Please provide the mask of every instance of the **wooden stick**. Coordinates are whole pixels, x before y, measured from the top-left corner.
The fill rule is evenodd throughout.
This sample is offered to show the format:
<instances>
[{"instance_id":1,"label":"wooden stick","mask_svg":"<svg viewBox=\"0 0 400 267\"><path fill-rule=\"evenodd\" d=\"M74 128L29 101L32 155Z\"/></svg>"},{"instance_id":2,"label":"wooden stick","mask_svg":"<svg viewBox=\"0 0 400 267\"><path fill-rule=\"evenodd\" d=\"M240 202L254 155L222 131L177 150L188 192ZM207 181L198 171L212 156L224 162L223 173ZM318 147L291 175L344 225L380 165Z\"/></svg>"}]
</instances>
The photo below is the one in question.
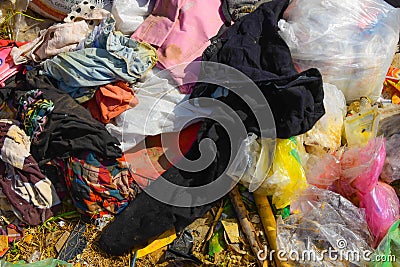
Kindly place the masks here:
<instances>
[{"instance_id":1,"label":"wooden stick","mask_svg":"<svg viewBox=\"0 0 400 267\"><path fill-rule=\"evenodd\" d=\"M257 189L253 195L255 200L258 212L260 216L261 221L267 237L268 242L272 250L276 252L272 255L274 255L274 259L276 266L285 267L291 266L286 263L287 262L282 262L278 259L277 254L277 227L276 220L269 202L267 197L263 194L257 193Z\"/></svg>"},{"instance_id":2,"label":"wooden stick","mask_svg":"<svg viewBox=\"0 0 400 267\"><path fill-rule=\"evenodd\" d=\"M203 240L202 248L202 252L203 254L207 243L211 238L214 233L215 228L220 219L220 218L222 215L224 207L224 200L221 200L221 203L216 215L215 216L214 220L208 231L207 235L204 241Z\"/></svg>"},{"instance_id":3,"label":"wooden stick","mask_svg":"<svg viewBox=\"0 0 400 267\"><path fill-rule=\"evenodd\" d=\"M229 192L231 201L236 213L241 226L244 233L249 242L253 252L256 257L258 266L260 267L264 267L268 266L268 262L260 260L257 256L259 252L263 249L260 241L259 240L254 227L251 223L248 217L248 213L241 198L238 188L236 186Z\"/></svg>"}]
</instances>

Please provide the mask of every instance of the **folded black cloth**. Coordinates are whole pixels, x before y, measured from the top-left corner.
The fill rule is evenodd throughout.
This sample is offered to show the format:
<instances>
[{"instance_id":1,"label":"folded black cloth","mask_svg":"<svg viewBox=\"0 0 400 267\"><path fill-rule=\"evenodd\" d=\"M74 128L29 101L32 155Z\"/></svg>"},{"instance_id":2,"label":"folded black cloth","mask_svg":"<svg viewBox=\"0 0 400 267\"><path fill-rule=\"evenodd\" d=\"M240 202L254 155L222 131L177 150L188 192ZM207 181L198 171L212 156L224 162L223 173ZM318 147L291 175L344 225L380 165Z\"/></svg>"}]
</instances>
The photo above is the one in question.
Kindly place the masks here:
<instances>
[{"instance_id":1,"label":"folded black cloth","mask_svg":"<svg viewBox=\"0 0 400 267\"><path fill-rule=\"evenodd\" d=\"M233 67L243 73L255 83L268 102L275 121L277 138L287 138L304 133L311 129L314 125L325 113L323 102L324 97L322 76L317 69L311 69L298 73L293 63L289 48L279 35L277 23L288 4L288 0L276 0L263 4L252 13L245 16L215 39L209 47L203 52L203 61L208 61L220 63ZM215 93L219 86L207 83L197 83L190 98L212 97L224 102L239 113L247 114L246 128L250 131L257 133L257 125L252 111L254 107L247 106L242 99L230 91L227 95L220 97ZM204 63L200 74L200 78L217 75L218 70L212 70ZM245 83L240 89L244 95L248 87Z\"/></svg>"}]
</instances>

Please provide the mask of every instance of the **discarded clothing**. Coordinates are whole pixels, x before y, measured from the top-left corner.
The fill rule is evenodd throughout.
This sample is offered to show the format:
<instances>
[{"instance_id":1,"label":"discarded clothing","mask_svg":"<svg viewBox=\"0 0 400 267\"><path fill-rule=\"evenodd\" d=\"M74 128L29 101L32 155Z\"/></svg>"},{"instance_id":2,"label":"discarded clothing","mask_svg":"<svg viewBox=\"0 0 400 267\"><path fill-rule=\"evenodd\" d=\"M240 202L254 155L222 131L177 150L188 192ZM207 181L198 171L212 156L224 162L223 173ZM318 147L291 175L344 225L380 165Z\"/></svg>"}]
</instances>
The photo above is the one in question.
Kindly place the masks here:
<instances>
[{"instance_id":1,"label":"discarded clothing","mask_svg":"<svg viewBox=\"0 0 400 267\"><path fill-rule=\"evenodd\" d=\"M115 118L117 116L126 110L134 107L138 104L138 100L135 96L132 88L127 85L129 84L119 81L112 84L105 85L100 87L96 92L93 98L88 102L87 107L95 119L105 124L109 123L111 119Z\"/></svg>"},{"instance_id":2,"label":"discarded clothing","mask_svg":"<svg viewBox=\"0 0 400 267\"><path fill-rule=\"evenodd\" d=\"M228 23L235 22L237 21L244 16L256 10L257 7L263 3L270 1L271 0L223 0L222 9L225 18Z\"/></svg>"},{"instance_id":3,"label":"discarded clothing","mask_svg":"<svg viewBox=\"0 0 400 267\"><path fill-rule=\"evenodd\" d=\"M18 48L17 47L13 48L11 54L16 65L24 64L30 61L36 62L40 62L46 59L57 55L63 52L73 51L82 39L83 40L91 31L85 21L59 24L54 25L40 33L40 36L31 42Z\"/></svg>"},{"instance_id":4,"label":"discarded clothing","mask_svg":"<svg viewBox=\"0 0 400 267\"><path fill-rule=\"evenodd\" d=\"M134 148L124 152L124 157L131 171L131 174L136 183L142 188L147 187L153 181L160 177L165 171L181 160L183 155L187 153L197 138L197 134L202 123L198 122L187 127L179 132L167 133L154 136L150 136L135 146Z\"/></svg>"},{"instance_id":5,"label":"discarded clothing","mask_svg":"<svg viewBox=\"0 0 400 267\"><path fill-rule=\"evenodd\" d=\"M60 157L76 156L83 152L92 151L104 159L120 158L122 154L120 149L118 140L113 137L108 133L103 124L93 119L89 111L77 103L66 93L54 87L49 78L42 75L38 75L38 71L33 70L27 73L26 80L29 84L23 83L17 85L17 88L13 88L16 95L16 99L25 94L27 89L40 88L43 94L43 98L52 101L54 105L54 109L47 117L47 121L37 140L33 140L31 146L31 153L41 166L53 158Z\"/></svg>"},{"instance_id":6,"label":"discarded clothing","mask_svg":"<svg viewBox=\"0 0 400 267\"><path fill-rule=\"evenodd\" d=\"M43 73L53 78L59 82L58 88L62 89L69 93L76 91L83 87L104 85L118 80L122 80L131 83L135 82L137 78L144 76L155 64L157 60L157 55L155 49L148 44L139 42L113 33L115 21L111 18L109 18L96 27L80 45L77 49L84 48L80 50L61 54L50 60L46 60L43 65Z\"/></svg>"},{"instance_id":7,"label":"discarded clothing","mask_svg":"<svg viewBox=\"0 0 400 267\"><path fill-rule=\"evenodd\" d=\"M154 136L162 133L173 132L178 132L188 125L210 115L213 111L213 107L204 108L196 107L189 103L187 95L182 94L169 82L171 75L165 70L161 71L155 67L148 75L135 84L135 95L138 99L139 103L135 108L127 110L115 118L115 121L106 125L107 130L121 142L121 147L124 152L134 147L148 136Z\"/></svg>"},{"instance_id":8,"label":"discarded clothing","mask_svg":"<svg viewBox=\"0 0 400 267\"><path fill-rule=\"evenodd\" d=\"M1 151L1 160L10 165L19 169L23 169L25 160L30 154L30 146L31 144L28 136L26 136L25 132L16 125L13 125L13 121L4 120L0 120L0 125L4 128L0 131L3 133L0 143L1 141L2 146Z\"/></svg>"},{"instance_id":9,"label":"discarded clothing","mask_svg":"<svg viewBox=\"0 0 400 267\"><path fill-rule=\"evenodd\" d=\"M75 205L80 212L88 215L93 218L103 217L106 214L117 214L122 211L135 196L140 191L139 186L135 184L127 166L123 160L100 161L94 152L88 152L83 155L81 159L74 157L67 159L63 167L66 174L66 183L69 188Z\"/></svg>"},{"instance_id":10,"label":"discarded clothing","mask_svg":"<svg viewBox=\"0 0 400 267\"><path fill-rule=\"evenodd\" d=\"M198 0L193 1L183 0L157 0L152 13L137 29L131 37L131 38L146 42L158 48L157 52L159 58L158 67L167 69L176 65L187 62L191 62L200 58L202 53L210 43L210 39L215 35L223 24L223 17L220 11L221 1L217 0L202 1ZM187 74L192 79L198 75L195 70L187 73L182 69L178 69L172 72L174 77L177 81L178 85L184 85ZM182 86L181 91L184 93L190 93L192 89L191 86Z\"/></svg>"},{"instance_id":11,"label":"discarded clothing","mask_svg":"<svg viewBox=\"0 0 400 267\"><path fill-rule=\"evenodd\" d=\"M285 42L281 39L277 31L277 22L281 13L288 4L288 1L272 1L261 5L257 10L243 18L225 31L220 38L216 39L206 50L203 54L203 60L221 63L234 67L249 77L258 87L268 102L272 112L275 122L277 137L284 139L304 133L311 129L314 125L324 114L322 77L317 69L310 69L298 74L293 63L289 49ZM215 97L228 105L237 112L246 114L248 118L245 123L247 129L255 129L257 124L253 111L255 107L249 108L243 99L230 92L225 96ZM211 97L220 88L216 85L204 83L197 83L190 98ZM202 70L200 77L206 77L212 75L227 75L223 73L215 73L206 66ZM259 136L264 137L258 132L253 132ZM239 88L239 90L249 89L245 88Z\"/></svg>"},{"instance_id":12,"label":"discarded clothing","mask_svg":"<svg viewBox=\"0 0 400 267\"><path fill-rule=\"evenodd\" d=\"M23 66L19 66L15 64L11 55L11 50L12 52L13 47L17 47L24 44L16 42L4 40L0 40L0 87L4 87L5 85L5 81L23 69Z\"/></svg>"},{"instance_id":13,"label":"discarded clothing","mask_svg":"<svg viewBox=\"0 0 400 267\"><path fill-rule=\"evenodd\" d=\"M151 13L154 7L156 0L114 0L111 12L114 17L116 21L116 30L121 32L125 35L131 35L143 22Z\"/></svg>"},{"instance_id":14,"label":"discarded clothing","mask_svg":"<svg viewBox=\"0 0 400 267\"><path fill-rule=\"evenodd\" d=\"M111 5L113 0L104 0L100 1L94 0L70 0L66 1L42 0L32 0L29 4L29 8L47 18L50 18L56 21L62 21L76 4L78 4L83 1L88 5L93 5L97 6L101 4L107 10L111 10Z\"/></svg>"},{"instance_id":15,"label":"discarded clothing","mask_svg":"<svg viewBox=\"0 0 400 267\"><path fill-rule=\"evenodd\" d=\"M28 136L33 140L37 141L39 134L43 131L49 115L54 108L54 103L50 100L44 99L40 90L31 90L26 93L18 100L19 106L19 115L23 124L24 129Z\"/></svg>"},{"instance_id":16,"label":"discarded clothing","mask_svg":"<svg viewBox=\"0 0 400 267\"><path fill-rule=\"evenodd\" d=\"M106 252L115 255L121 255L134 247L143 245L149 240L174 227L179 231L183 229L197 218L203 216L215 203L200 205L194 205L207 198L206 194L211 193L215 197L213 190L225 188L227 193L231 190L232 180L223 173L228 168L230 153L235 156L246 134L239 131L227 133L224 127L238 127L227 113L218 118L222 124L206 119L200 128L197 139L185 156L186 160L194 161L199 159L202 154L209 156L212 151L217 151L210 164L198 171L187 171L179 168L180 161L170 168L155 181L150 184L146 189L155 192L160 189L165 190L166 183L164 179L174 184L186 187L198 187L209 183L218 178L218 184L209 192L203 192L199 194L192 194L188 191L182 192L178 190L168 194L168 200L187 200L184 205L192 205L191 208L171 205L157 200L147 193L139 194L137 198L129 204L127 208L114 219L101 235L99 242L100 248ZM200 152L199 145L203 139L210 139L210 142L202 142L202 152Z\"/></svg>"},{"instance_id":17,"label":"discarded clothing","mask_svg":"<svg viewBox=\"0 0 400 267\"><path fill-rule=\"evenodd\" d=\"M90 29L92 29L96 26L100 24L102 21L110 16L110 12L102 8L101 8L93 3L89 3L89 1L81 1L83 2L77 4L71 8L71 12L64 18L64 22L70 23L71 22L81 21L84 20L88 25Z\"/></svg>"},{"instance_id":18,"label":"discarded clothing","mask_svg":"<svg viewBox=\"0 0 400 267\"><path fill-rule=\"evenodd\" d=\"M0 142L2 154L0 164L0 186L10 202L23 220L30 225L38 225L53 215L53 210L60 202L53 185L50 180L45 177L41 172L36 161L29 153L29 139L21 129L10 121L4 120L0 120L0 129L2 137Z\"/></svg>"}]
</instances>

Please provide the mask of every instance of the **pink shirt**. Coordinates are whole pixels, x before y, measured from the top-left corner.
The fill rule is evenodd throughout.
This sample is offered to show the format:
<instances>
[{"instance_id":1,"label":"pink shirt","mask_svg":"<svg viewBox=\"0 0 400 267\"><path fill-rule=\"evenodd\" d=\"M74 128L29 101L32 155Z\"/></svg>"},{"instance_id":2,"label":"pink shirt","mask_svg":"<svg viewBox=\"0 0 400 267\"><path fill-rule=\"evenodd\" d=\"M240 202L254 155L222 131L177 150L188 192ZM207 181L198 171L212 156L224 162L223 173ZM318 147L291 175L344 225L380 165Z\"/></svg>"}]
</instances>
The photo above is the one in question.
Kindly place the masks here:
<instances>
[{"instance_id":1,"label":"pink shirt","mask_svg":"<svg viewBox=\"0 0 400 267\"><path fill-rule=\"evenodd\" d=\"M217 34L219 29L224 24L220 0L157 0L152 13L138 28L130 38L146 42L156 47L159 59L158 67L163 68L169 68L178 64L191 62L200 59L203 52L210 43L209 39ZM186 68L179 68L171 72L180 86L186 82L196 81L199 70L193 67L189 72ZM190 85L179 88L184 93L190 93Z\"/></svg>"}]
</instances>

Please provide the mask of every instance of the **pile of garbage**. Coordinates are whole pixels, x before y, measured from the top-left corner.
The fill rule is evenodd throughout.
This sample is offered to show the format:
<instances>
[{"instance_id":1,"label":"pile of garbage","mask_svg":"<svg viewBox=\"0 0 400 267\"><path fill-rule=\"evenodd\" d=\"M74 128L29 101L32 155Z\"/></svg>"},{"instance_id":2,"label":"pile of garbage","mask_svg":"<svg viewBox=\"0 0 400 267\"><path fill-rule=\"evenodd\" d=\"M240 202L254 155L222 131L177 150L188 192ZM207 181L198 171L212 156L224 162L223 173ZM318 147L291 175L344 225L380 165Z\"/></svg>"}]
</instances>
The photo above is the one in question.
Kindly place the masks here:
<instances>
[{"instance_id":1,"label":"pile of garbage","mask_svg":"<svg viewBox=\"0 0 400 267\"><path fill-rule=\"evenodd\" d=\"M164 266L168 264L190 266L222 265L234 266L400 266L399 234L400 210L400 69L398 49L400 26L400 2L378 0L190 0L68 0L7 0L0 3L0 246L0 266Z\"/></svg>"}]
</instances>

